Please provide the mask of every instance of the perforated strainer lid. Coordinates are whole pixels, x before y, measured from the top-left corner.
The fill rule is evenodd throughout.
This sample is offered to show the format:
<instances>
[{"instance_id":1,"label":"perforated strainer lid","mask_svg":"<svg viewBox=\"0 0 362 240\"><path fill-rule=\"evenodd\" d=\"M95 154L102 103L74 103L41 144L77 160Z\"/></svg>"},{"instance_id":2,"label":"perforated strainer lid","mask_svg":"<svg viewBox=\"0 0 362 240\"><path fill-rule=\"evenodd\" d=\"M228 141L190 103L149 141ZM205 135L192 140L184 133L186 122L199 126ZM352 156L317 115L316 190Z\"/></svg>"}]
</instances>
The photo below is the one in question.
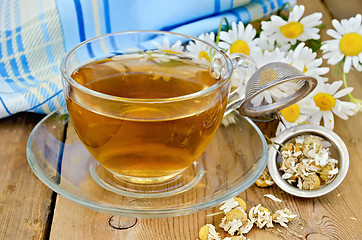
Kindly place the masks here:
<instances>
[{"instance_id":1,"label":"perforated strainer lid","mask_svg":"<svg viewBox=\"0 0 362 240\"><path fill-rule=\"evenodd\" d=\"M285 108L297 102L305 97L314 90L317 85L317 80L313 77L304 75L303 73L294 67L286 63L278 62L273 62L265 65L260 68L253 74L248 82L247 81L245 92L245 98L239 109L240 114L249 117L260 117L275 113L281 109Z\"/></svg>"}]
</instances>

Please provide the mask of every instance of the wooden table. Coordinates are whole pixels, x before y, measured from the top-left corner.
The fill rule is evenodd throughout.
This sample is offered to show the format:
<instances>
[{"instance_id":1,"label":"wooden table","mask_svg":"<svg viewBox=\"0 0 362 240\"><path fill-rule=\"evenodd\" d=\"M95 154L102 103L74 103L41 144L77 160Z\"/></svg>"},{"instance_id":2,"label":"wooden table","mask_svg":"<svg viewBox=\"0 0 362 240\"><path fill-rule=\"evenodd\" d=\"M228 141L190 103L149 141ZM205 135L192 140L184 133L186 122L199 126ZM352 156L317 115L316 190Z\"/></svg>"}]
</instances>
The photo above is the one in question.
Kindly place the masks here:
<instances>
[{"instance_id":1,"label":"wooden table","mask_svg":"<svg viewBox=\"0 0 362 240\"><path fill-rule=\"evenodd\" d=\"M26 159L25 148L27 139L32 129L43 116L38 114L23 113L4 119L0 120L0 189L0 239L48 239L57 240L82 239L196 239L201 226L207 223L219 224L221 216L206 216L218 211L217 208L201 211L195 214L180 217L157 219L138 219L124 218L98 213L80 206L54 193L38 180L31 170ZM287 207L299 216L289 224L289 228L276 227L268 229L254 229L247 235L251 240L270 239L306 239L310 240L339 239L362 239L362 147L361 143L362 139L362 112L346 121L336 119L335 132L340 135L348 146L351 160L349 172L345 180L337 189L325 196L312 199L297 198L285 193L276 186L264 189L253 186L239 195L251 205L260 203L273 209ZM306 6L306 13L323 12L323 22L331 29L331 18L348 18L362 12L362 0L304 0L298 2ZM354 95L362 99L362 90L361 73L352 72L348 76L350 84L355 88ZM272 201L262 196L267 193L273 194L283 200L283 204ZM328 76L334 80L340 80L342 76L334 76L333 67ZM323 30L322 35L323 39L329 39Z\"/></svg>"}]
</instances>

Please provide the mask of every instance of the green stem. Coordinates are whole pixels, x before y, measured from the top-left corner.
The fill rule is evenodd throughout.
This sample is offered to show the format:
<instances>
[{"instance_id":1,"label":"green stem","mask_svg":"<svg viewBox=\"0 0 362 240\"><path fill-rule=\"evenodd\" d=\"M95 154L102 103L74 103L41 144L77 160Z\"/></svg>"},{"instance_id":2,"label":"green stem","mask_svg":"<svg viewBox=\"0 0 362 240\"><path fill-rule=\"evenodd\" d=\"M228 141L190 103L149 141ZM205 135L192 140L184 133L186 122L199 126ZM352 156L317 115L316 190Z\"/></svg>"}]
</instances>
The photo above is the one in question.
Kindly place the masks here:
<instances>
[{"instance_id":1,"label":"green stem","mask_svg":"<svg viewBox=\"0 0 362 240\"><path fill-rule=\"evenodd\" d=\"M291 2L288 2L286 3L278 10L277 14L279 17L281 13L286 6L290 7L289 8L290 13L292 11L292 7L290 3Z\"/></svg>"},{"instance_id":2,"label":"green stem","mask_svg":"<svg viewBox=\"0 0 362 240\"><path fill-rule=\"evenodd\" d=\"M216 38L215 42L217 47L220 40L220 34L223 23L224 19L225 20L227 28L228 31L229 29L229 24L226 18L224 17L223 17L220 22L218 30L216 37Z\"/></svg>"},{"instance_id":3,"label":"green stem","mask_svg":"<svg viewBox=\"0 0 362 240\"><path fill-rule=\"evenodd\" d=\"M348 88L347 79L347 75L342 69L342 77L343 83L345 88ZM348 95L350 101L352 102L353 98L354 98L350 92Z\"/></svg>"},{"instance_id":4,"label":"green stem","mask_svg":"<svg viewBox=\"0 0 362 240\"><path fill-rule=\"evenodd\" d=\"M361 111L362 111L362 100L357 98L353 97L351 93L348 94L348 95L350 102L355 103L357 105L357 109L356 112ZM346 74L347 75L343 70L342 72L342 78L344 85L345 89L346 88L348 87L347 82Z\"/></svg>"},{"instance_id":5,"label":"green stem","mask_svg":"<svg viewBox=\"0 0 362 240\"><path fill-rule=\"evenodd\" d=\"M346 88L348 87L347 83L346 74L343 70L342 73L342 77L345 89Z\"/></svg>"}]
</instances>

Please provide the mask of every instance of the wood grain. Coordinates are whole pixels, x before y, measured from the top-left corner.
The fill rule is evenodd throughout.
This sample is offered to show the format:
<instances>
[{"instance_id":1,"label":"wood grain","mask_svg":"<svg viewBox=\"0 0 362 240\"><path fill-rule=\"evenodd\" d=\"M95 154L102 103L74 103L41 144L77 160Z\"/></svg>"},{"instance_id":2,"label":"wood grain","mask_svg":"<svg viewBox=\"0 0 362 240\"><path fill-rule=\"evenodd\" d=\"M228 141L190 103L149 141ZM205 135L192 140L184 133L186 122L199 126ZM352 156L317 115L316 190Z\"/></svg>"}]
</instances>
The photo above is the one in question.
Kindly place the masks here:
<instances>
[{"instance_id":1,"label":"wood grain","mask_svg":"<svg viewBox=\"0 0 362 240\"><path fill-rule=\"evenodd\" d=\"M0 162L1 160L0 170L0 239L43 239L46 232L46 227L50 210L52 191L39 181L32 172L28 164L26 157L26 145L27 139L34 125L44 116L35 114L20 114L12 117L0 120Z\"/></svg>"}]
</instances>

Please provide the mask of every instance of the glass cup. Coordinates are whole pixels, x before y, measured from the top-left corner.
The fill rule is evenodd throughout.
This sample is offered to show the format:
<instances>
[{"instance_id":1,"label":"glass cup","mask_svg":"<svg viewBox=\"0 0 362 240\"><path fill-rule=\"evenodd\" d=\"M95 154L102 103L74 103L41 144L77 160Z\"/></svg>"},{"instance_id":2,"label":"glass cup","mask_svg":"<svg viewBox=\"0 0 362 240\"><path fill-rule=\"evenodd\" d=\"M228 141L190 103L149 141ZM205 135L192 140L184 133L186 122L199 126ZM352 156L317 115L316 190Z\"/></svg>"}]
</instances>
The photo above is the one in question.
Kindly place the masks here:
<instances>
[{"instance_id":1,"label":"glass cup","mask_svg":"<svg viewBox=\"0 0 362 240\"><path fill-rule=\"evenodd\" d=\"M233 69L233 64L229 57L212 44L192 37L180 34L154 31L129 31L109 34L97 37L81 43L66 55L61 64L61 71L67 108L74 127L81 141L102 168L116 178L132 183L143 184L161 183L179 176L202 154L214 135L223 117L226 108L231 87L230 81ZM244 68L249 64L240 65L240 57L247 58L239 54L237 63Z\"/></svg>"}]
</instances>

